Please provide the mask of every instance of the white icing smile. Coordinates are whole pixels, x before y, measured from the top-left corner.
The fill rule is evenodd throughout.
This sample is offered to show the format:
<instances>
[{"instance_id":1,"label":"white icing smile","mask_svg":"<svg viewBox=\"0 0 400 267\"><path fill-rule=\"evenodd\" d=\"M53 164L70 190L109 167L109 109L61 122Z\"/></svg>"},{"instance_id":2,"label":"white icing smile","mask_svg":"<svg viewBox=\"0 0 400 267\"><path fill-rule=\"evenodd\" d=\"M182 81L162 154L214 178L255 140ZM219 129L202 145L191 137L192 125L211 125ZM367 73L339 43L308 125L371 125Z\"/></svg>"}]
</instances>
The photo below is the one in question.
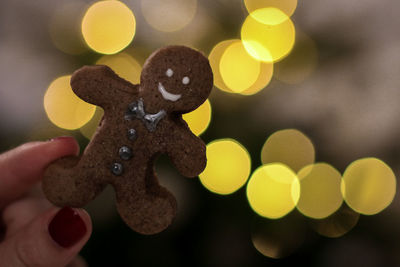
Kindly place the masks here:
<instances>
[{"instance_id":1,"label":"white icing smile","mask_svg":"<svg viewBox=\"0 0 400 267\"><path fill-rule=\"evenodd\" d=\"M174 102L181 98L181 94L173 94L167 91L164 87L161 82L159 82L158 87L158 89L161 94L165 100L174 101Z\"/></svg>"}]
</instances>

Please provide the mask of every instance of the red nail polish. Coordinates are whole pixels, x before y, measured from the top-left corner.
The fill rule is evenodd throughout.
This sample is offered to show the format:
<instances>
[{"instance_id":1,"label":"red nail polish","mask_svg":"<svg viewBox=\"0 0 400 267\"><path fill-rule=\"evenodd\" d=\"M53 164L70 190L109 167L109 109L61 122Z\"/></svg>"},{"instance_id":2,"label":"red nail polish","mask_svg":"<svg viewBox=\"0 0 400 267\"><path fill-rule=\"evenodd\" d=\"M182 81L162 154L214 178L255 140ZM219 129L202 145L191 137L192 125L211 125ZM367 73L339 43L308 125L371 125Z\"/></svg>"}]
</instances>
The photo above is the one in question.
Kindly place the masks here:
<instances>
[{"instance_id":1,"label":"red nail polish","mask_svg":"<svg viewBox=\"0 0 400 267\"><path fill-rule=\"evenodd\" d=\"M77 212L73 208L65 207L58 211L50 223L48 229L49 233L53 240L61 246L65 248L71 247L79 241L86 234L87 230L86 226L84 222Z\"/></svg>"}]
</instances>

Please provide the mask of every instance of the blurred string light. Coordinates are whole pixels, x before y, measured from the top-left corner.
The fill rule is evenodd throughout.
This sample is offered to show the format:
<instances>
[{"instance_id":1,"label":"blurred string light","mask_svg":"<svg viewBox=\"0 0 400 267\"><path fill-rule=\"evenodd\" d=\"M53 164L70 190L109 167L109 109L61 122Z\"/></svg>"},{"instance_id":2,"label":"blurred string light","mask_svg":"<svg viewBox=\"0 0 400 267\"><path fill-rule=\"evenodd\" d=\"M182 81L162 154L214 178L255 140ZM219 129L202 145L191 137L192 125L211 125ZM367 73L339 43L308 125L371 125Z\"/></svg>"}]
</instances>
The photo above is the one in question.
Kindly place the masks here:
<instances>
[{"instance_id":1,"label":"blurred string light","mask_svg":"<svg viewBox=\"0 0 400 267\"><path fill-rule=\"evenodd\" d=\"M191 112L182 115L183 118L187 123L189 127L194 134L198 136L204 132L208 127L210 123L211 119L211 115L212 111L210 101L207 99L204 103L195 110Z\"/></svg>"},{"instance_id":2,"label":"blurred string light","mask_svg":"<svg viewBox=\"0 0 400 267\"><path fill-rule=\"evenodd\" d=\"M258 9L250 13L250 16L258 22L265 25L274 26L281 24L290 18L281 10L277 8L273 7L267 7L265 8Z\"/></svg>"},{"instance_id":3,"label":"blurred string light","mask_svg":"<svg viewBox=\"0 0 400 267\"><path fill-rule=\"evenodd\" d=\"M317 219L325 218L332 214L339 209L342 204L343 200L340 187L342 176L333 166L325 163L317 163L315 164L306 166L299 171L298 176L300 183L300 190L301 192L299 200L297 204L297 209L306 216Z\"/></svg>"},{"instance_id":4,"label":"blurred string light","mask_svg":"<svg viewBox=\"0 0 400 267\"><path fill-rule=\"evenodd\" d=\"M242 187L246 182L250 173L251 161L248 151L238 142L232 139L219 139L208 144L206 152L207 156L207 165L204 171L199 176L201 182L206 188L212 192L225 195L233 193Z\"/></svg>"},{"instance_id":5,"label":"blurred string light","mask_svg":"<svg viewBox=\"0 0 400 267\"><path fill-rule=\"evenodd\" d=\"M258 78L254 84L245 90L239 93L242 95L253 95L257 93L266 87L270 82L273 75L273 72L274 66L272 63L264 62L260 62L260 74Z\"/></svg>"},{"instance_id":6,"label":"blurred string light","mask_svg":"<svg viewBox=\"0 0 400 267\"><path fill-rule=\"evenodd\" d=\"M267 218L276 219L284 216L294 209L300 197L300 188L299 181L295 173L289 168L283 164L279 163L270 164L264 165L255 170L251 176L247 185L247 198L252 209L259 215Z\"/></svg>"},{"instance_id":7,"label":"blurred string light","mask_svg":"<svg viewBox=\"0 0 400 267\"><path fill-rule=\"evenodd\" d=\"M265 143L262 148L261 155L261 160L263 164L278 162L282 163L290 167L293 171L297 172L306 165L313 164L315 159L315 151L314 146L311 141L306 135L299 131L295 129L284 129L286 130L281 130L274 133L269 137Z\"/></svg>"},{"instance_id":8,"label":"blurred string light","mask_svg":"<svg viewBox=\"0 0 400 267\"><path fill-rule=\"evenodd\" d=\"M60 50L65 53L75 55L81 54L88 50L83 39L79 22L82 20L83 14L82 10L85 8L86 4L85 2L72 0L67 3L61 3L61 5L57 7L52 15L51 20L49 26L49 31L51 39L54 45Z\"/></svg>"},{"instance_id":9,"label":"blurred string light","mask_svg":"<svg viewBox=\"0 0 400 267\"><path fill-rule=\"evenodd\" d=\"M110 67L117 75L126 80L134 84L140 84L140 76L142 68L135 58L130 55L126 53L120 53L115 55L109 55L101 57L96 63L98 65L106 65Z\"/></svg>"},{"instance_id":10,"label":"blurred string light","mask_svg":"<svg viewBox=\"0 0 400 267\"><path fill-rule=\"evenodd\" d=\"M243 95L251 95L257 93L268 85L273 75L273 64L256 61L251 57L245 51L241 42L239 39L232 39L223 41L214 46L209 55L209 59L214 75L214 83L216 87L223 91L231 93L239 93ZM250 70L255 69L258 75L255 78L255 73ZM249 65L250 69L245 68L245 66Z\"/></svg>"},{"instance_id":11,"label":"blurred string light","mask_svg":"<svg viewBox=\"0 0 400 267\"><path fill-rule=\"evenodd\" d=\"M141 0L141 9L144 17L147 23L155 29L164 32L172 32L177 31L183 28L190 23L193 19L196 13L197 9L197 0Z\"/></svg>"},{"instance_id":12,"label":"blurred string light","mask_svg":"<svg viewBox=\"0 0 400 267\"><path fill-rule=\"evenodd\" d=\"M344 235L354 228L358 222L360 215L345 205L343 205L340 209L330 216L326 218L317 220L313 220L311 223L311 227L320 235L332 238L336 238L340 237Z\"/></svg>"},{"instance_id":13,"label":"blurred string light","mask_svg":"<svg viewBox=\"0 0 400 267\"><path fill-rule=\"evenodd\" d=\"M214 85L221 90L226 92L230 92L233 93L226 85L223 80L220 71L220 60L226 49L228 47L233 43L234 43L240 40L238 40L232 39L234 40L226 40L221 42L214 46L210 53L208 58L209 58L210 65L212 69L214 77Z\"/></svg>"},{"instance_id":14,"label":"blurred string light","mask_svg":"<svg viewBox=\"0 0 400 267\"><path fill-rule=\"evenodd\" d=\"M250 13L258 9L269 7L274 7L279 9L283 12L289 17L293 14L296 9L298 0L244 0L244 3L247 10Z\"/></svg>"},{"instance_id":15,"label":"blurred string light","mask_svg":"<svg viewBox=\"0 0 400 267\"><path fill-rule=\"evenodd\" d=\"M84 39L90 48L99 53L106 54L114 54L120 51L130 44L134 37L136 29L136 21L133 12L123 3L119 1L110 1L100 1L95 3L89 7L84 16L82 22L82 32Z\"/></svg>"},{"instance_id":16,"label":"blurred string light","mask_svg":"<svg viewBox=\"0 0 400 267\"><path fill-rule=\"evenodd\" d=\"M293 49L289 55L283 60L275 64L274 77L283 82L289 84L298 84L302 82L308 78L313 72L316 68L318 59L318 55L316 46L313 40L309 37L303 33L297 31L296 42Z\"/></svg>"},{"instance_id":17,"label":"blurred string light","mask_svg":"<svg viewBox=\"0 0 400 267\"><path fill-rule=\"evenodd\" d=\"M257 93L268 85L273 75L273 63L282 59L288 55L293 48L295 41L295 28L290 18L297 6L297 0L285 0L281 1L273 0L246 0L245 4L250 14L243 23L241 30L241 40L226 40L219 43L211 50L209 57L210 63L214 73L214 79L215 86L223 91L231 93L238 93L244 95L252 95Z\"/></svg>"},{"instance_id":18,"label":"blurred string light","mask_svg":"<svg viewBox=\"0 0 400 267\"><path fill-rule=\"evenodd\" d=\"M238 93L243 91L247 89L256 82L259 76L260 72L260 62L249 56L241 42L234 42L227 47L224 52L221 58L220 63L220 73L223 80L226 85L234 92Z\"/></svg>"},{"instance_id":19,"label":"blurred string light","mask_svg":"<svg viewBox=\"0 0 400 267\"><path fill-rule=\"evenodd\" d=\"M71 76L62 76L53 81L48 88L44 97L44 107L48 117L52 123L61 128L71 130L78 129L88 122L93 116L95 112L95 106L87 103L82 100L75 95L70 85L70 80Z\"/></svg>"},{"instance_id":20,"label":"blurred string light","mask_svg":"<svg viewBox=\"0 0 400 267\"><path fill-rule=\"evenodd\" d=\"M98 107L96 107L96 110L91 120L79 129L82 135L88 139L91 140L102 118L104 114L104 110L102 108Z\"/></svg>"},{"instance_id":21,"label":"blurred string light","mask_svg":"<svg viewBox=\"0 0 400 267\"><path fill-rule=\"evenodd\" d=\"M264 256L275 259L280 259L288 256L297 250L304 243L306 230L306 226L301 218L292 216L291 216L278 220L267 220L258 216L252 226L251 235L252 242L255 248Z\"/></svg>"},{"instance_id":22,"label":"blurred string light","mask_svg":"<svg viewBox=\"0 0 400 267\"><path fill-rule=\"evenodd\" d=\"M289 54L294 45L295 39L295 28L290 18L280 10L276 8L261 8L263 9L258 9L251 13L245 20L241 29L241 38L245 48L251 56L258 60L266 62L275 62L280 60Z\"/></svg>"},{"instance_id":23,"label":"blurred string light","mask_svg":"<svg viewBox=\"0 0 400 267\"><path fill-rule=\"evenodd\" d=\"M389 166L382 161L376 158L364 158L356 161L349 165L345 171L343 176L342 187L341 187L344 198L347 204L354 210L362 214L369 215L377 214L387 207L392 202L396 192L396 179L395 175Z\"/></svg>"}]
</instances>

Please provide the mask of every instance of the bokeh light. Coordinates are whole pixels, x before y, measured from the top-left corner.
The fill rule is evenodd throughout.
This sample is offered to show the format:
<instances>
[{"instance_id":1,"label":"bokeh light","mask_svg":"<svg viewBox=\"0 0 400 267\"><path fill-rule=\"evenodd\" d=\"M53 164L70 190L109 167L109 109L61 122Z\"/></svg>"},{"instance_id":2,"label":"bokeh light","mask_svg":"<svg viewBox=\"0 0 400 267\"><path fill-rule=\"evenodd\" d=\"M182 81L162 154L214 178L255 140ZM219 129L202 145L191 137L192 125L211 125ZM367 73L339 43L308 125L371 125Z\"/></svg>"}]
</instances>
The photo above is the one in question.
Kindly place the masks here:
<instances>
[{"instance_id":1,"label":"bokeh light","mask_svg":"<svg viewBox=\"0 0 400 267\"><path fill-rule=\"evenodd\" d=\"M287 16L291 16L294 12L296 9L298 1L296 0L244 0L245 6L249 13L251 13L256 10L268 7L274 7L279 9L284 12Z\"/></svg>"},{"instance_id":2,"label":"bokeh light","mask_svg":"<svg viewBox=\"0 0 400 267\"><path fill-rule=\"evenodd\" d=\"M261 160L263 164L278 162L284 163L286 165L296 172L297 172L302 168L307 165L314 163L315 157L315 151L314 146L309 138L301 132L295 129L284 129L286 130L281 130L274 133L268 138L263 147L261 153Z\"/></svg>"},{"instance_id":3,"label":"bokeh light","mask_svg":"<svg viewBox=\"0 0 400 267\"><path fill-rule=\"evenodd\" d=\"M198 136L204 132L208 127L210 123L211 119L211 115L212 111L210 101L207 99L204 103L195 110L189 113L183 114L183 118L187 123L189 127L194 134Z\"/></svg>"},{"instance_id":4,"label":"bokeh light","mask_svg":"<svg viewBox=\"0 0 400 267\"><path fill-rule=\"evenodd\" d=\"M241 38L245 48L250 55L256 59L266 62L275 62L280 60L289 54L295 43L295 28L290 18L280 10L275 8L263 8L255 11L248 16L242 26L241 31ZM277 18L278 21L271 21L271 18Z\"/></svg>"},{"instance_id":5,"label":"bokeh light","mask_svg":"<svg viewBox=\"0 0 400 267\"><path fill-rule=\"evenodd\" d=\"M196 13L197 9L197 0L141 0L141 8L145 19L149 25L158 30L164 32L172 32L177 31L183 28L190 23L193 19Z\"/></svg>"},{"instance_id":6,"label":"bokeh light","mask_svg":"<svg viewBox=\"0 0 400 267\"><path fill-rule=\"evenodd\" d=\"M380 212L391 204L396 192L396 179L395 175L390 167L382 161L376 158L365 158L357 160L348 166L343 175L342 186L342 193L347 204L353 209L361 214L372 215Z\"/></svg>"},{"instance_id":7,"label":"bokeh light","mask_svg":"<svg viewBox=\"0 0 400 267\"><path fill-rule=\"evenodd\" d=\"M273 26L278 25L284 22L290 18L281 10L273 7L268 7L266 8L262 8L250 13L250 17L251 16L257 21L265 25Z\"/></svg>"},{"instance_id":8,"label":"bokeh light","mask_svg":"<svg viewBox=\"0 0 400 267\"><path fill-rule=\"evenodd\" d=\"M233 91L227 87L225 83L222 78L220 71L220 60L226 49L228 47L233 43L240 41L241 40L234 39L230 39L232 40L227 40L220 42L214 46L210 53L208 58L213 72L214 78L214 85L219 89L223 91L233 93Z\"/></svg>"},{"instance_id":9,"label":"bokeh light","mask_svg":"<svg viewBox=\"0 0 400 267\"><path fill-rule=\"evenodd\" d=\"M300 194L300 187L298 179L295 173L291 169L284 165L279 163L271 164L264 165L255 170L251 176L247 185L247 197L250 205L255 212L261 216L273 219L281 218L287 214L294 208L298 201Z\"/></svg>"},{"instance_id":10,"label":"bokeh light","mask_svg":"<svg viewBox=\"0 0 400 267\"><path fill-rule=\"evenodd\" d=\"M214 46L209 55L209 59L211 67L213 71L214 77L214 85L219 89L225 92L234 93L225 83L221 75L220 66L221 58L227 48L234 43L238 43L242 41L236 39L232 39L223 41ZM270 83L273 73L274 67L272 63L266 62L260 62L260 69L258 77L256 81L249 87L243 91L240 92L240 94L245 95L252 95L257 93L264 88ZM246 79L242 74L235 79ZM250 81L244 80L245 83L249 84ZM246 59L249 55L244 55ZM237 64L233 65L233 66L237 67Z\"/></svg>"},{"instance_id":11,"label":"bokeh light","mask_svg":"<svg viewBox=\"0 0 400 267\"><path fill-rule=\"evenodd\" d=\"M62 76L53 81L48 88L44 97L44 107L48 117L52 123L61 128L71 130L78 129L88 122L93 116L95 112L96 106L86 103L75 95L70 85L70 80L71 76Z\"/></svg>"},{"instance_id":12,"label":"bokeh light","mask_svg":"<svg viewBox=\"0 0 400 267\"><path fill-rule=\"evenodd\" d=\"M102 65L106 65L110 67L114 72L122 78L134 84L140 84L140 78L142 67L133 57L126 53L120 53L115 55L109 55L101 57L95 64Z\"/></svg>"},{"instance_id":13,"label":"bokeh light","mask_svg":"<svg viewBox=\"0 0 400 267\"><path fill-rule=\"evenodd\" d=\"M306 166L298 172L298 176L300 183L300 190L301 192L299 200L297 204L297 209L303 214L311 218L320 219L325 218L332 214L339 209L343 202L343 198L341 192L341 183L342 175L332 166L325 163L317 163L315 164Z\"/></svg>"},{"instance_id":14,"label":"bokeh light","mask_svg":"<svg viewBox=\"0 0 400 267\"><path fill-rule=\"evenodd\" d=\"M63 3L58 6L55 10L51 18L49 26L49 31L51 39L54 45L60 50L65 53L75 55L81 54L88 50L83 39L80 24L83 14L82 10L84 9L86 4L81 1L72 0L67 3Z\"/></svg>"},{"instance_id":15,"label":"bokeh light","mask_svg":"<svg viewBox=\"0 0 400 267\"><path fill-rule=\"evenodd\" d=\"M252 225L251 234L252 243L259 253L267 257L275 259L281 259L288 256L301 247L305 240L306 236L306 225L300 216L288 216L278 220L269 220L259 217L256 218Z\"/></svg>"},{"instance_id":16,"label":"bokeh light","mask_svg":"<svg viewBox=\"0 0 400 267\"><path fill-rule=\"evenodd\" d=\"M285 83L290 84L299 84L305 80L313 73L317 66L318 60L318 54L316 45L312 39L303 33L302 33L297 30L296 35L296 42L293 49L287 57L275 65L274 77L279 80Z\"/></svg>"},{"instance_id":17,"label":"bokeh light","mask_svg":"<svg viewBox=\"0 0 400 267\"><path fill-rule=\"evenodd\" d=\"M241 42L234 42L227 47L221 58L220 63L220 73L222 78L224 82L232 91L237 93L242 92L247 89L251 87L257 80L260 74L260 62L251 57L247 52Z\"/></svg>"},{"instance_id":18,"label":"bokeh light","mask_svg":"<svg viewBox=\"0 0 400 267\"><path fill-rule=\"evenodd\" d=\"M323 236L332 238L336 238L340 237L344 235L354 228L358 222L360 217L359 213L357 213L351 209L346 205L342 205L340 209L330 216L326 218L322 219L314 220L311 223L311 227L319 234Z\"/></svg>"},{"instance_id":19,"label":"bokeh light","mask_svg":"<svg viewBox=\"0 0 400 267\"><path fill-rule=\"evenodd\" d=\"M240 92L240 94L245 95L253 95L257 93L266 87L270 82L273 75L274 70L274 66L273 63L267 62L260 62L260 74L258 78L254 84L250 87L244 91Z\"/></svg>"},{"instance_id":20,"label":"bokeh light","mask_svg":"<svg viewBox=\"0 0 400 267\"><path fill-rule=\"evenodd\" d=\"M212 142L207 145L207 165L204 171L199 176L201 183L209 190L215 193L222 194L230 194L236 191L244 185L249 177L251 165L251 160L248 152L240 143L232 139L220 139Z\"/></svg>"},{"instance_id":21,"label":"bokeh light","mask_svg":"<svg viewBox=\"0 0 400 267\"><path fill-rule=\"evenodd\" d=\"M91 140L104 114L104 110L100 107L97 106L96 109L95 113L90 121L80 128L79 130L83 136L84 136L88 139Z\"/></svg>"},{"instance_id":22,"label":"bokeh light","mask_svg":"<svg viewBox=\"0 0 400 267\"><path fill-rule=\"evenodd\" d=\"M136 20L132 11L123 3L119 1L99 1L90 6L83 18L82 23L82 32L84 39L90 48L99 53L106 54L114 54L120 51L130 44L134 37L136 29Z\"/></svg>"}]
</instances>

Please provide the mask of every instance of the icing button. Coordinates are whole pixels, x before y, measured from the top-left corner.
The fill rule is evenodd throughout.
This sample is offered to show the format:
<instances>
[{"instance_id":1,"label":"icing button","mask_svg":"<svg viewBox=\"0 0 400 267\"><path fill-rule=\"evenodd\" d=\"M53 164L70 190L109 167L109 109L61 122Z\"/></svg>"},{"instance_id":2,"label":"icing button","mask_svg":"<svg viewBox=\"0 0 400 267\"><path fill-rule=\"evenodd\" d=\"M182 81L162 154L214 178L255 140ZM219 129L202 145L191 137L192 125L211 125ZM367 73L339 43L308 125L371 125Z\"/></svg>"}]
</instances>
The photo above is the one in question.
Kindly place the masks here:
<instances>
[{"instance_id":1,"label":"icing button","mask_svg":"<svg viewBox=\"0 0 400 267\"><path fill-rule=\"evenodd\" d=\"M128 132L128 139L132 141L136 140L137 136L136 130L134 129L129 129Z\"/></svg>"},{"instance_id":2,"label":"icing button","mask_svg":"<svg viewBox=\"0 0 400 267\"><path fill-rule=\"evenodd\" d=\"M120 163L114 163L112 166L111 171L114 175L119 176L123 174L123 165Z\"/></svg>"},{"instance_id":3,"label":"icing button","mask_svg":"<svg viewBox=\"0 0 400 267\"><path fill-rule=\"evenodd\" d=\"M129 104L127 112L125 114L125 119L128 120L134 120L132 119L137 118L139 119L143 117L145 115L144 108L143 100L141 99L138 100L130 104Z\"/></svg>"},{"instance_id":4,"label":"icing button","mask_svg":"<svg viewBox=\"0 0 400 267\"><path fill-rule=\"evenodd\" d=\"M124 146L119 149L119 155L121 159L125 160L129 160L132 156L133 155L132 151L129 147L125 146Z\"/></svg>"}]
</instances>

